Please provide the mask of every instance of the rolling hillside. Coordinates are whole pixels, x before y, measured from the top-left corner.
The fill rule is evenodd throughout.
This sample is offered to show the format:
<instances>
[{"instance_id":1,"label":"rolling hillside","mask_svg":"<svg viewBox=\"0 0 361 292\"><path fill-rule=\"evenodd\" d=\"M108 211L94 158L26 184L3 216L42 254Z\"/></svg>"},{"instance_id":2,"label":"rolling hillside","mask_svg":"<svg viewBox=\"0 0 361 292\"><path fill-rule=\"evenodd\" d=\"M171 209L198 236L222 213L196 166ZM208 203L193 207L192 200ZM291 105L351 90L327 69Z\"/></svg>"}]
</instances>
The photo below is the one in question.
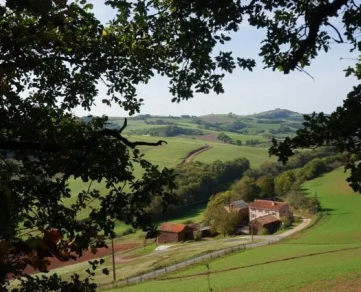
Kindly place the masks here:
<instances>
[{"instance_id":1,"label":"rolling hillside","mask_svg":"<svg viewBox=\"0 0 361 292\"><path fill-rule=\"evenodd\" d=\"M167 167L172 168L183 162L188 155L201 147L210 146L208 150L194 156L186 161L194 160L209 163L218 160L227 161L239 158L249 159L251 168L256 168L266 161L275 161L276 157L269 157L268 153L269 141L273 136L281 138L285 135L293 135L295 130L292 125L303 116L286 110L276 110L249 116L238 116L233 114L221 115L215 114L197 117L184 115L180 117L167 117L144 115L129 118L127 127L123 133L130 141L145 141L154 142L160 139L164 140L168 143L157 147L144 146L139 148L145 159L161 168ZM68 185L72 191L72 197L65 202L70 205L74 203L80 191L88 188L89 183L85 183L80 179L75 180L71 178ZM124 118L111 117L109 127L114 129L124 124ZM107 191L104 182L94 182L90 188L96 188L104 195ZM134 165L134 172L137 178L142 174L142 170L138 165ZM122 232L127 227L119 222L116 229L117 233ZM230 139L225 142L217 138L222 133ZM84 210L79 216L85 218L90 210ZM272 131L277 131L281 128L287 132L271 134ZM83 117L85 121L91 117ZM97 207L94 203L91 207Z\"/></svg>"},{"instance_id":2,"label":"rolling hillside","mask_svg":"<svg viewBox=\"0 0 361 292\"><path fill-rule=\"evenodd\" d=\"M214 114L196 117L196 116L183 115L179 117L173 116L162 116L140 115L128 119L128 126L124 132L128 134L139 134L143 135L148 133L155 132L157 128L160 133L162 128L174 126L189 130L188 132L201 131L203 135L225 132L228 134L255 135L252 137L244 137L248 139L257 139L262 142L267 142L273 136L281 136L293 134L295 130L300 127L303 120L303 115L298 113L280 109L246 116L239 116L231 113L227 114ZM112 117L110 120L112 126L121 126L125 119L118 117ZM193 136L198 134L189 134Z\"/></svg>"},{"instance_id":3,"label":"rolling hillside","mask_svg":"<svg viewBox=\"0 0 361 292\"><path fill-rule=\"evenodd\" d=\"M304 189L307 194L314 195L316 190L324 211L318 222L304 231L296 235L292 239L280 243L235 254L210 262L211 275L210 282L213 291L359 291L361 271L361 208L361 196L354 193L345 181L346 176L341 168L304 184ZM204 265L198 265L171 275L179 278L156 280L122 289L121 291L129 292L146 291L150 292L173 291L207 291L208 285L205 273L206 269Z\"/></svg>"}]
</instances>

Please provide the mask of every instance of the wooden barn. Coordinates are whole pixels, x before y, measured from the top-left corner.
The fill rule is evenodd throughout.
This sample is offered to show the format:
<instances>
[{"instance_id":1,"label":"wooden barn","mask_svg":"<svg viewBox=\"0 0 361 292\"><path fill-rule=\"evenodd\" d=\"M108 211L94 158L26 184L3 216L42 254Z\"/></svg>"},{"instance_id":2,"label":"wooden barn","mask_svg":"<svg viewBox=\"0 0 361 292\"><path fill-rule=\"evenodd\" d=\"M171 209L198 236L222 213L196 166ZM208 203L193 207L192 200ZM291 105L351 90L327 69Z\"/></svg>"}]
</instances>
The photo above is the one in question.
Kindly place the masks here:
<instances>
[{"instance_id":1,"label":"wooden barn","mask_svg":"<svg viewBox=\"0 0 361 292\"><path fill-rule=\"evenodd\" d=\"M193 234L194 230L193 228L187 225L179 224L165 222L161 224L161 226L157 229L160 233L157 239L157 244L171 243L185 241L189 240L193 240L194 238Z\"/></svg>"},{"instance_id":2,"label":"wooden barn","mask_svg":"<svg viewBox=\"0 0 361 292\"><path fill-rule=\"evenodd\" d=\"M250 234L251 234L253 230L253 234L257 234L259 230L263 228L267 229L270 233L274 233L275 232L280 228L282 223L278 218L273 215L265 215L267 216L260 217L250 221L250 231L249 229Z\"/></svg>"}]
</instances>

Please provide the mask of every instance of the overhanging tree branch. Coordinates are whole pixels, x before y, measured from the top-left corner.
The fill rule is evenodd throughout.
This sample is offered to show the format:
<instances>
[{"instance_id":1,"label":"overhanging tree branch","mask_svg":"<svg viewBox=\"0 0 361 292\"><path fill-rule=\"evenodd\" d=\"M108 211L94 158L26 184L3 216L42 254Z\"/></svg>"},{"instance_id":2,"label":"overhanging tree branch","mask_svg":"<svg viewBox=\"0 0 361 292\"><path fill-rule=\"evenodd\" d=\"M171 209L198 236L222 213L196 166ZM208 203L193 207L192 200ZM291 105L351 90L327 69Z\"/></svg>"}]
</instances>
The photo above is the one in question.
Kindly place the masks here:
<instances>
[{"instance_id":1,"label":"overhanging tree branch","mask_svg":"<svg viewBox=\"0 0 361 292\"><path fill-rule=\"evenodd\" d=\"M322 24L326 23L328 18L335 15L339 9L343 6L347 4L347 0L335 0L334 2L323 5L318 6L316 11L314 13L310 13L309 18L310 20L308 36L303 40L300 43L299 47L292 52L290 61L288 62L288 66L284 69L285 73L289 73L292 69L296 68L297 64L301 61L310 47L314 46L316 41L319 30Z\"/></svg>"},{"instance_id":2,"label":"overhanging tree branch","mask_svg":"<svg viewBox=\"0 0 361 292\"><path fill-rule=\"evenodd\" d=\"M336 32L338 34L339 40L337 40L333 38L334 41L338 43L344 43L343 39L340 33L337 28L330 23L329 22L325 22L328 26L332 27Z\"/></svg>"}]
</instances>

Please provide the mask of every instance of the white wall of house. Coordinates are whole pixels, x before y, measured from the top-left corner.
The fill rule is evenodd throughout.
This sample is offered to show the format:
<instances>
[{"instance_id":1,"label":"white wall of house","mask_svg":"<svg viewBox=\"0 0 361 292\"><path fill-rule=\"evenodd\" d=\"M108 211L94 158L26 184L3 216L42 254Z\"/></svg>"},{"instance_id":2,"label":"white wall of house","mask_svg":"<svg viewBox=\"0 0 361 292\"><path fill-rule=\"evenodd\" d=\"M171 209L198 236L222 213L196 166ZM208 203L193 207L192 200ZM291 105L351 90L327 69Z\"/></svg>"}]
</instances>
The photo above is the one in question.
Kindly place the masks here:
<instances>
[{"instance_id":1,"label":"white wall of house","mask_svg":"<svg viewBox=\"0 0 361 292\"><path fill-rule=\"evenodd\" d=\"M250 208L250 212L249 217L250 215L250 221L267 215L272 215L278 218L279 219L281 219L281 216L286 216L284 215L292 214L289 209L289 207L288 205L284 205L280 210L268 210L264 209Z\"/></svg>"}]
</instances>

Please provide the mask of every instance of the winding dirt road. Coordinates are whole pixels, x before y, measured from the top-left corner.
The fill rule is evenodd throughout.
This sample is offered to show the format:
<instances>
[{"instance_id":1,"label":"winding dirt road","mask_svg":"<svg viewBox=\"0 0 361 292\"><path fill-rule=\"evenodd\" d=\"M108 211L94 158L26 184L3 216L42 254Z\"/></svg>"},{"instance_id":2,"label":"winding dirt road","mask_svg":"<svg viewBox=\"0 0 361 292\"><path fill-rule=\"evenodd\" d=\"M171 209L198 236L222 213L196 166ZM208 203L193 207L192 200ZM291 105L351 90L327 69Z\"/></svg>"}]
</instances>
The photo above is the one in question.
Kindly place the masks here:
<instances>
[{"instance_id":1,"label":"winding dirt road","mask_svg":"<svg viewBox=\"0 0 361 292\"><path fill-rule=\"evenodd\" d=\"M194 151L193 151L187 155L188 156L184 159L183 163L188 163L192 161L195 157L201 153L211 149L214 147L212 146L207 145L205 146L204 146Z\"/></svg>"}]
</instances>

